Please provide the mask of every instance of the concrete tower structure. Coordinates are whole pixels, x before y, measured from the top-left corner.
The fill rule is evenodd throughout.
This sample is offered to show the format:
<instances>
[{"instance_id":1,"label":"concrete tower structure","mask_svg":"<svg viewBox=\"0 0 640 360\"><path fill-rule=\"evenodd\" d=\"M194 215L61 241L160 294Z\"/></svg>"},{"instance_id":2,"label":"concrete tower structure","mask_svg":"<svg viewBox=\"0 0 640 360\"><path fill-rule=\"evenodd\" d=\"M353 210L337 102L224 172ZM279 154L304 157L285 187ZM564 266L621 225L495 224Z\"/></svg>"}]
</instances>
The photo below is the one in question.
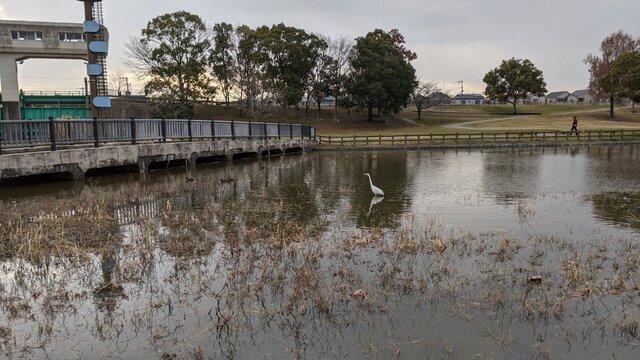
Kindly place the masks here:
<instances>
[{"instance_id":1,"label":"concrete tower structure","mask_svg":"<svg viewBox=\"0 0 640 360\"><path fill-rule=\"evenodd\" d=\"M87 50L88 56L87 75L89 75L89 84L91 97L92 113L93 117L104 117L105 110L111 107L108 86L106 59L108 52L108 31L104 25L102 9L102 0L77 0L84 3L84 12L85 16L84 27L85 36L87 41Z\"/></svg>"},{"instance_id":2,"label":"concrete tower structure","mask_svg":"<svg viewBox=\"0 0 640 360\"><path fill-rule=\"evenodd\" d=\"M20 120L19 89L17 63L29 59L35 58L58 59L77 59L88 60L87 46L84 37L83 24L4 20L0 20L0 74L4 119L13 120Z\"/></svg>"}]
</instances>

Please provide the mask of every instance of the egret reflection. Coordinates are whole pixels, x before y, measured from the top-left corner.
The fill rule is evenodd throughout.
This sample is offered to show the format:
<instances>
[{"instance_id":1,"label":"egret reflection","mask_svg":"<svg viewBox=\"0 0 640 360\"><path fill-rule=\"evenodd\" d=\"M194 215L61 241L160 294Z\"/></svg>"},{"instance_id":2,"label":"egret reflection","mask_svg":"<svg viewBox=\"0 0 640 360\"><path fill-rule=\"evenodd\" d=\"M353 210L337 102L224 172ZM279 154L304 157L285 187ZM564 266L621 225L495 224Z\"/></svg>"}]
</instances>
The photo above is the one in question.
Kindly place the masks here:
<instances>
[{"instance_id":1,"label":"egret reflection","mask_svg":"<svg viewBox=\"0 0 640 360\"><path fill-rule=\"evenodd\" d=\"M384 200L384 197L382 196L374 196L371 200L369 210L367 214L367 217L369 217L373 208L373 206L378 204Z\"/></svg>"}]
</instances>

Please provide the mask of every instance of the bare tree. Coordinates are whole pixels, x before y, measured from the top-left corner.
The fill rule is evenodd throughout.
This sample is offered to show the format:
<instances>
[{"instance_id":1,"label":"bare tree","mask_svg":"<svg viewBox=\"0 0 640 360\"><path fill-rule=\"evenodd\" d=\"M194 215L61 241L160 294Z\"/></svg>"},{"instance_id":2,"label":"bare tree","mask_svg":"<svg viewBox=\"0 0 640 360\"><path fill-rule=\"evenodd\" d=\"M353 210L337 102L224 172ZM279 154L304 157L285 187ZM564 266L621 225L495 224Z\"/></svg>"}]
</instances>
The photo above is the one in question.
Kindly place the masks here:
<instances>
[{"instance_id":1,"label":"bare tree","mask_svg":"<svg viewBox=\"0 0 640 360\"><path fill-rule=\"evenodd\" d=\"M119 68L114 69L116 70L111 70L109 76L109 89L116 93L111 95L122 96L127 90L128 80L124 71Z\"/></svg>"},{"instance_id":2,"label":"bare tree","mask_svg":"<svg viewBox=\"0 0 640 360\"><path fill-rule=\"evenodd\" d=\"M316 102L317 110L317 118L320 119L321 115L321 104L324 98L331 93L331 82L332 70L335 65L335 61L329 54L329 49L328 46L321 49L319 56L316 59L314 67L310 75L307 85L307 95L305 102L306 112L308 113L310 104L312 100ZM331 43L331 39L321 34L315 34L316 36L327 44Z\"/></svg>"},{"instance_id":3,"label":"bare tree","mask_svg":"<svg viewBox=\"0 0 640 360\"><path fill-rule=\"evenodd\" d=\"M438 99L433 95L440 90L435 81L420 83L412 95L412 99L418 113L418 120L421 120L421 116L422 110L426 109L438 104Z\"/></svg>"},{"instance_id":4,"label":"bare tree","mask_svg":"<svg viewBox=\"0 0 640 360\"><path fill-rule=\"evenodd\" d=\"M353 40L345 36L341 36L332 39L330 38L327 39L328 45L327 55L334 60L329 68L329 90L335 99L334 110L334 121L339 122L338 112L339 100L341 97L344 86L350 72L349 59L354 44Z\"/></svg>"},{"instance_id":5,"label":"bare tree","mask_svg":"<svg viewBox=\"0 0 640 360\"><path fill-rule=\"evenodd\" d=\"M265 83L264 74L262 67L264 56L260 48L260 39L255 30L245 25L242 25L235 28L233 41L236 43L233 55L235 59L236 68L234 80L234 84L239 100L241 100L254 119L257 119L259 114L263 112L266 105L270 97Z\"/></svg>"}]
</instances>

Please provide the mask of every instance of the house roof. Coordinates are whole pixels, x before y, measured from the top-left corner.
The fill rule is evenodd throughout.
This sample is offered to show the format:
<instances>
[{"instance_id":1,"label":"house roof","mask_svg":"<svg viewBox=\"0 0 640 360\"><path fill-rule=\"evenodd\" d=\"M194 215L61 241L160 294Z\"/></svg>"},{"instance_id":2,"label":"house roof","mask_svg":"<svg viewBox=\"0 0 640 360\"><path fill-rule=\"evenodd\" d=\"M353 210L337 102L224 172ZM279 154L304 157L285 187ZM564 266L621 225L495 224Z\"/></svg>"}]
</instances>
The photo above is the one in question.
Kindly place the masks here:
<instances>
[{"instance_id":1,"label":"house roof","mask_svg":"<svg viewBox=\"0 0 640 360\"><path fill-rule=\"evenodd\" d=\"M588 95L588 91L587 89L583 89L581 90L577 90L572 93L573 96L579 97L583 96Z\"/></svg>"},{"instance_id":2,"label":"house roof","mask_svg":"<svg viewBox=\"0 0 640 360\"><path fill-rule=\"evenodd\" d=\"M572 94L567 91L558 91L554 92L550 92L545 96L549 99L562 99L567 97L568 96Z\"/></svg>"},{"instance_id":3,"label":"house roof","mask_svg":"<svg viewBox=\"0 0 640 360\"><path fill-rule=\"evenodd\" d=\"M443 98L447 99L451 99L452 98L448 95L444 93L437 91L432 93L427 97L430 98L438 98L443 99Z\"/></svg>"},{"instance_id":4,"label":"house roof","mask_svg":"<svg viewBox=\"0 0 640 360\"><path fill-rule=\"evenodd\" d=\"M483 95L479 94L458 94L451 99L453 100L484 100L485 98Z\"/></svg>"}]
</instances>

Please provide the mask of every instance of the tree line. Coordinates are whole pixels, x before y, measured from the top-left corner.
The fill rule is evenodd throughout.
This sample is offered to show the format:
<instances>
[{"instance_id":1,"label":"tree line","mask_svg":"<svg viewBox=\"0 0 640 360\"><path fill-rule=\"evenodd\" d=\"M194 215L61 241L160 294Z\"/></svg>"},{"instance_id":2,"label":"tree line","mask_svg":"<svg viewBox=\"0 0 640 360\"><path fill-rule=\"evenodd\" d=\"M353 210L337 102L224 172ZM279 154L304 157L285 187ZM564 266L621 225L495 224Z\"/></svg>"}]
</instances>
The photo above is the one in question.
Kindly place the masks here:
<instances>
[{"instance_id":1,"label":"tree line","mask_svg":"<svg viewBox=\"0 0 640 360\"><path fill-rule=\"evenodd\" d=\"M338 107L356 107L367 113L369 121L375 114L388 114L400 111L411 99L420 117L423 110L439 103L435 93L441 91L435 82L420 83L411 62L417 58L416 53L406 48L404 36L396 29L388 31L377 29L353 40L345 36L332 38L280 23L269 26L252 27L219 22L210 27L197 15L184 11L179 11L158 16L150 21L138 37L131 37L126 45L127 64L143 76L145 94L157 100L162 117L192 117L194 103L222 98L227 106L233 104L242 107L257 119L266 109L304 106L307 112L311 106L317 107L319 115L322 101L327 96L334 96L334 119L338 120ZM635 102L640 101L640 39L634 39L631 35L618 31L605 38L600 45L601 55L588 55L584 61L590 73L589 93L597 100L607 99L611 105L610 118L614 117L613 103L625 97ZM485 95L491 99L511 103L515 114L517 102L532 94L542 97L547 91L543 74L530 60L510 58L484 75Z\"/></svg>"},{"instance_id":2,"label":"tree line","mask_svg":"<svg viewBox=\"0 0 640 360\"><path fill-rule=\"evenodd\" d=\"M272 107L319 107L326 96L335 96L334 118L338 118L338 106L357 107L366 110L370 121L375 110L384 114L396 112L405 107L418 83L411 61L417 58L416 54L405 47L405 39L398 30L385 31L377 29L353 40L344 36L333 38L319 34L314 34L282 23L254 28L244 25L235 26L224 22L217 23L210 27L197 15L184 11L180 11L159 16L149 21L139 37L131 37L126 45L127 64L143 76L145 94L156 98L163 116L192 117L194 103L222 98L227 106L233 103L244 108L256 118L267 108Z\"/></svg>"}]
</instances>

